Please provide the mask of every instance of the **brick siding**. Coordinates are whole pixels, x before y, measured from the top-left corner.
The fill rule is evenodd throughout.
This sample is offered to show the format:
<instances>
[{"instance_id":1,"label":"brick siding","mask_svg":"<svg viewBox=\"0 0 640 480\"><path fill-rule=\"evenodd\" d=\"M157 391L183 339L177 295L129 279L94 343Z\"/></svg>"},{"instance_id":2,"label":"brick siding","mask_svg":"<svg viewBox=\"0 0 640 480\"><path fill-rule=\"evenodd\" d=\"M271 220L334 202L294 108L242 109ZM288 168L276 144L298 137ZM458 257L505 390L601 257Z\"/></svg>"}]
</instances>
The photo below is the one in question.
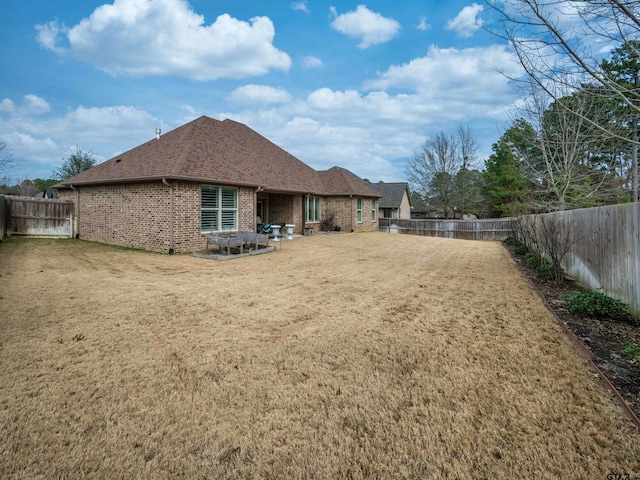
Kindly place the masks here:
<instances>
[{"instance_id":1,"label":"brick siding","mask_svg":"<svg viewBox=\"0 0 640 480\"><path fill-rule=\"evenodd\" d=\"M205 235L200 232L200 184L192 182L171 182L173 189L173 244L170 233L172 227L169 220L171 205L170 188L158 180L158 182L78 187L74 190L59 190L59 198L74 202L76 211L76 231L81 239L165 253L172 248L174 253L186 253L204 249ZM371 221L371 199L363 198L362 223L356 223L356 198L342 197L321 197L321 214L323 220L333 215L333 224L339 226L342 232L378 230L378 220ZM269 216L265 223L282 222L295 224L295 233L302 234L303 216L303 195L268 194L268 202L264 202ZM255 188L238 187L238 230L255 231ZM306 225L319 230L320 224L315 223ZM259 196L265 198L266 191Z\"/></svg>"},{"instance_id":2,"label":"brick siding","mask_svg":"<svg viewBox=\"0 0 640 480\"><path fill-rule=\"evenodd\" d=\"M321 201L321 216L323 221L328 220L332 218L333 225L338 226L342 232L352 232L373 231L378 230L378 218L371 220L372 198L362 198L362 222L357 222L357 197L323 197Z\"/></svg>"},{"instance_id":3,"label":"brick siding","mask_svg":"<svg viewBox=\"0 0 640 480\"><path fill-rule=\"evenodd\" d=\"M167 253L171 247L169 214L171 209L170 188L161 182L79 187L75 190L61 190L58 197L74 202L77 220L76 231L81 239L89 240L122 246ZM174 214L173 231L173 252L178 253L192 252L204 248L205 235L200 233L200 184L187 182L173 182L173 210ZM240 187L238 191L238 229L254 231L254 189Z\"/></svg>"}]
</instances>

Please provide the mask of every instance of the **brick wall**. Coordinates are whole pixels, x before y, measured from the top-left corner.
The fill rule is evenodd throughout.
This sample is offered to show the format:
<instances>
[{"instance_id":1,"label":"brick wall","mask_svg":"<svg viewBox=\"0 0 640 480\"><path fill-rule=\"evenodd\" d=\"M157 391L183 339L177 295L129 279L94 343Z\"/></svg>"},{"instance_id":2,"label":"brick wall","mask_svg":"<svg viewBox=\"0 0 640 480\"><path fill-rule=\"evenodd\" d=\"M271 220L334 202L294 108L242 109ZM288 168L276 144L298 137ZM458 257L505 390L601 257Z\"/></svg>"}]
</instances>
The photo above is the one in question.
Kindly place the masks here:
<instances>
[{"instance_id":1,"label":"brick wall","mask_svg":"<svg viewBox=\"0 0 640 480\"><path fill-rule=\"evenodd\" d=\"M205 244L204 235L200 233L200 184L188 182L173 182L173 246L170 235L171 225L169 221L171 202L170 188L161 182L82 187L75 190L60 190L59 197L76 203L77 232L82 239L135 248L167 253L171 247L175 253L184 253L203 249ZM255 227L254 206L254 189L240 187L238 191L238 229L253 231Z\"/></svg>"},{"instance_id":2,"label":"brick wall","mask_svg":"<svg viewBox=\"0 0 640 480\"><path fill-rule=\"evenodd\" d=\"M173 187L173 226L169 221L171 206L170 188L160 181L145 183L80 187L75 190L60 190L59 197L76 203L76 231L82 239L166 253L172 248L174 253L186 253L203 249L205 244L204 234L200 233L200 184L191 182L171 182ZM356 198L342 197L323 197L321 201L321 214L323 221L333 215L333 224L339 226L343 232L378 230L378 220L371 221L371 199L362 198L362 223L356 222ZM303 195L268 194L269 223L278 222L295 223L295 234L302 234L303 216ZM255 189L248 187L238 187L238 230L255 231ZM308 224L318 231L321 224ZM171 231L173 227L173 242L171 242Z\"/></svg>"},{"instance_id":3,"label":"brick wall","mask_svg":"<svg viewBox=\"0 0 640 480\"><path fill-rule=\"evenodd\" d=\"M294 233L298 234L302 234L303 212L303 195L269 194L268 199L268 203L269 223L282 223L295 224Z\"/></svg>"},{"instance_id":4,"label":"brick wall","mask_svg":"<svg viewBox=\"0 0 640 480\"><path fill-rule=\"evenodd\" d=\"M372 198L362 198L362 222L356 222L356 213L357 201L356 197L323 197L321 201L321 216L323 221L333 217L333 224L340 227L342 232L354 232L378 230L378 218L371 220Z\"/></svg>"}]
</instances>

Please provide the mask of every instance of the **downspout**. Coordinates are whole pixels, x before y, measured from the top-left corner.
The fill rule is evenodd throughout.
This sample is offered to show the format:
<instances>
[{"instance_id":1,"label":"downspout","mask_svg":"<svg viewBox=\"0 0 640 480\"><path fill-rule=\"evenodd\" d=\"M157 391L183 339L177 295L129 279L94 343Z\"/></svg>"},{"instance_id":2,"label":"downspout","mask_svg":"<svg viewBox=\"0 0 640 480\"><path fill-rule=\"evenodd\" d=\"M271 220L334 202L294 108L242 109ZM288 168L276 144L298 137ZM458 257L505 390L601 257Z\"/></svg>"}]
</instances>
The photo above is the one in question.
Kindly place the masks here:
<instances>
[{"instance_id":1,"label":"downspout","mask_svg":"<svg viewBox=\"0 0 640 480\"><path fill-rule=\"evenodd\" d=\"M75 238L78 239L80 238L80 235L78 231L79 225L80 204L79 203L79 190L74 187L72 184L69 185L72 191L75 191L76 195L76 200L75 204L76 214L74 221L74 225L71 226L72 230L75 230ZM73 237L73 232L72 235Z\"/></svg>"},{"instance_id":2,"label":"downspout","mask_svg":"<svg viewBox=\"0 0 640 480\"><path fill-rule=\"evenodd\" d=\"M260 186L258 186L255 191L253 197L254 197L253 206L253 217L254 227L253 231L259 233L258 231L257 218L257 199L258 193L264 191L264 187ZM264 226L265 221L261 216L261 221ZM264 216L264 210L261 215Z\"/></svg>"},{"instance_id":3,"label":"downspout","mask_svg":"<svg viewBox=\"0 0 640 480\"><path fill-rule=\"evenodd\" d=\"M168 252L170 255L174 253L174 204L173 185L164 178L162 180L163 184L169 187L170 202L169 219L169 229L170 243L170 247Z\"/></svg>"}]
</instances>

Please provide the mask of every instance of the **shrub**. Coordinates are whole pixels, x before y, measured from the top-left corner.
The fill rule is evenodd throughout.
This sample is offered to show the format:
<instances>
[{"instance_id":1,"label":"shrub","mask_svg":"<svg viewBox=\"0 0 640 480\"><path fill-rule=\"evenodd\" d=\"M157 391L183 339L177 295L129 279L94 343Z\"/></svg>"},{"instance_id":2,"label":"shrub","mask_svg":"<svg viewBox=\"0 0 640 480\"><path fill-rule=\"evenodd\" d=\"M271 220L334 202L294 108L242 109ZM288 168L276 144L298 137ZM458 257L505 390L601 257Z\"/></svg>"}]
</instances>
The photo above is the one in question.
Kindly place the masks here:
<instances>
[{"instance_id":1,"label":"shrub","mask_svg":"<svg viewBox=\"0 0 640 480\"><path fill-rule=\"evenodd\" d=\"M613 317L620 317L625 315L627 305L620 301L614 299L599 291L583 291L565 296L565 300L570 311L578 313L602 317L606 316Z\"/></svg>"},{"instance_id":2,"label":"shrub","mask_svg":"<svg viewBox=\"0 0 640 480\"><path fill-rule=\"evenodd\" d=\"M625 349L622 350L621 353L623 355L638 361L640 361L640 348L639 346L634 344L628 343Z\"/></svg>"},{"instance_id":3,"label":"shrub","mask_svg":"<svg viewBox=\"0 0 640 480\"><path fill-rule=\"evenodd\" d=\"M556 279L556 274L557 274L556 270L551 262L546 262L546 261L541 264L537 264L536 271L539 276L549 279Z\"/></svg>"},{"instance_id":4,"label":"shrub","mask_svg":"<svg viewBox=\"0 0 640 480\"><path fill-rule=\"evenodd\" d=\"M529 250L525 244L523 243L519 243L515 246L514 251L514 253L518 255L525 255Z\"/></svg>"},{"instance_id":5,"label":"shrub","mask_svg":"<svg viewBox=\"0 0 640 480\"><path fill-rule=\"evenodd\" d=\"M524 258L528 266L533 269L537 269L541 264L541 260L539 256L534 252L527 252L524 256Z\"/></svg>"},{"instance_id":6,"label":"shrub","mask_svg":"<svg viewBox=\"0 0 640 480\"><path fill-rule=\"evenodd\" d=\"M517 239L511 236L508 236L504 241L504 243L508 246L515 246L519 243L520 243Z\"/></svg>"}]
</instances>

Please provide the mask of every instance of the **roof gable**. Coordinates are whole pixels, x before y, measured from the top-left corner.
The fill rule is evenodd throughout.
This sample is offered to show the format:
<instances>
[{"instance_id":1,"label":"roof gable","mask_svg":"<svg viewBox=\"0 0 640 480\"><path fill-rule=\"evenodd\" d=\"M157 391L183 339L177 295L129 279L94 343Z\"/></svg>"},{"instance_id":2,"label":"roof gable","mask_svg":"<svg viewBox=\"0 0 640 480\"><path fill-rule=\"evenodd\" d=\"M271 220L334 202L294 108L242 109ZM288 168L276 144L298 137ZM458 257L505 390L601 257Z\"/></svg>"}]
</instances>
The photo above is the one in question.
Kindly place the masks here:
<instances>
[{"instance_id":1,"label":"roof gable","mask_svg":"<svg viewBox=\"0 0 640 480\"><path fill-rule=\"evenodd\" d=\"M380 208L400 208L405 194L406 194L410 205L412 205L412 200L410 195L409 186L407 182L388 183L380 182L378 183L370 184L370 187L382 196L379 205Z\"/></svg>"}]
</instances>

